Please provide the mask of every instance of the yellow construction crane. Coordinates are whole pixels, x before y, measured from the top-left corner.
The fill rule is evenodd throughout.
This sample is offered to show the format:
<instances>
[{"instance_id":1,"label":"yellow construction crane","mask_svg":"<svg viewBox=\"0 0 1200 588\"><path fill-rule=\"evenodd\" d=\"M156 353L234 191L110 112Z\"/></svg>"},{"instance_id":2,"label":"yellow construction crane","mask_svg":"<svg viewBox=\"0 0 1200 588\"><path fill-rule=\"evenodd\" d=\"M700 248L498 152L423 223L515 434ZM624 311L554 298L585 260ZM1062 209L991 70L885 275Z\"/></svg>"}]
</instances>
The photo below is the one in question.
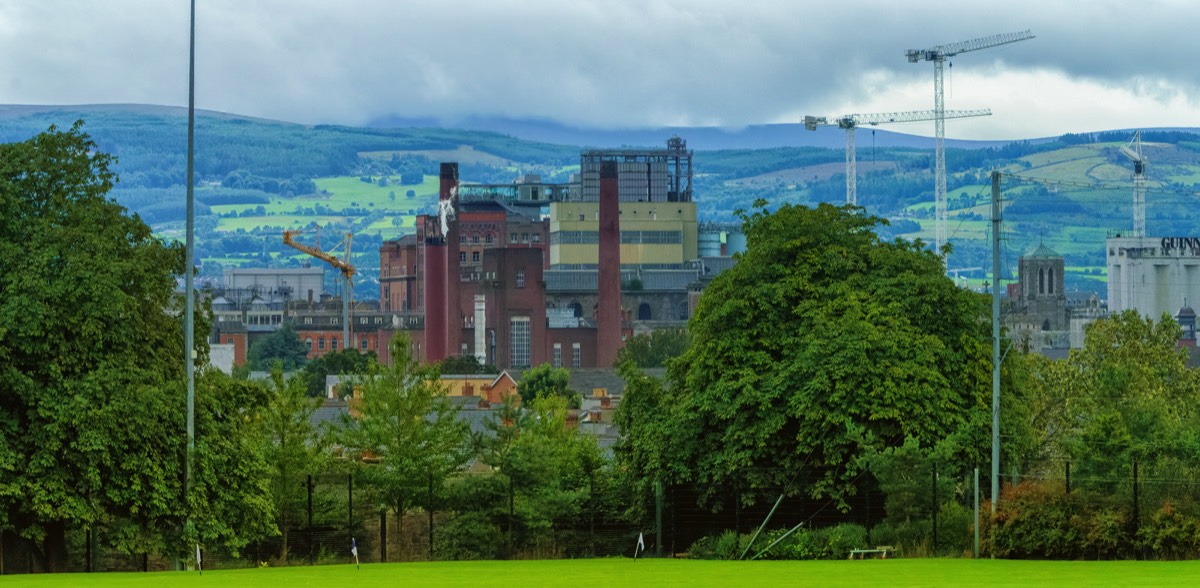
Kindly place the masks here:
<instances>
[{"instance_id":1,"label":"yellow construction crane","mask_svg":"<svg viewBox=\"0 0 1200 588\"><path fill-rule=\"evenodd\" d=\"M939 115L934 111L900 112L872 114L849 114L837 117L804 116L805 129L814 131L820 126L836 126L846 130L846 166L847 204L856 205L856 174L855 129L862 124L876 125L890 123L900 123L936 120ZM989 116L992 112L986 108L979 110L955 110L947 111L943 114L944 118L960 118L982 116Z\"/></svg>"},{"instance_id":2,"label":"yellow construction crane","mask_svg":"<svg viewBox=\"0 0 1200 588\"><path fill-rule=\"evenodd\" d=\"M298 230L284 230L283 239L284 244L324 261L341 272L343 283L343 349L349 349L353 347L351 339L351 316L350 312L352 299L352 278L356 271L355 267L349 262L351 253L352 233L347 233L339 246L344 246L342 259L319 248L319 240L317 247L306 245L295 241L294 236L303 232Z\"/></svg>"}]
</instances>

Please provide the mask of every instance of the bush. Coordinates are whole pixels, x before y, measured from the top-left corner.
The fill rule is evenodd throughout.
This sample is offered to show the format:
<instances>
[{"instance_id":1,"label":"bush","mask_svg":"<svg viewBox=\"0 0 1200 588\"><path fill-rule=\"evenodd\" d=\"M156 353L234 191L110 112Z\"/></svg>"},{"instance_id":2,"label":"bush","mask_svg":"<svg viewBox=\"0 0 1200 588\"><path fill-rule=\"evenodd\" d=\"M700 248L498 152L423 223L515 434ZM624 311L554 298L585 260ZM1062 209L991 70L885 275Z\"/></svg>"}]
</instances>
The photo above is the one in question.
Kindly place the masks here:
<instances>
[{"instance_id":1,"label":"bush","mask_svg":"<svg viewBox=\"0 0 1200 588\"><path fill-rule=\"evenodd\" d=\"M500 557L499 548L505 544L504 535L500 527L494 523L486 513L474 512L463 512L449 519L447 523L439 527L435 535L435 552L440 560L477 560L496 559Z\"/></svg>"},{"instance_id":2,"label":"bush","mask_svg":"<svg viewBox=\"0 0 1200 588\"><path fill-rule=\"evenodd\" d=\"M844 559L848 557L849 551L866 545L867 531L860 524L841 524L817 530L800 529L788 536L758 559L779 560ZM732 531L726 531L720 535L705 537L694 543L689 550L689 557L695 559L737 559L745 549L751 535L738 535ZM759 536L749 557L760 552L777 541L787 533L788 529L776 529L765 532Z\"/></svg>"},{"instance_id":3,"label":"bush","mask_svg":"<svg viewBox=\"0 0 1200 588\"><path fill-rule=\"evenodd\" d=\"M714 560L718 559L729 560L738 558L750 538L746 535L740 536L732 530L728 530L717 536L706 536L693 543L688 552L690 559L707 559Z\"/></svg>"},{"instance_id":4,"label":"bush","mask_svg":"<svg viewBox=\"0 0 1200 588\"><path fill-rule=\"evenodd\" d=\"M812 532L815 537L817 543L823 546L821 558L826 559L846 559L852 549L868 547L867 532L863 526L855 524L844 523L834 526L816 530Z\"/></svg>"},{"instance_id":5,"label":"bush","mask_svg":"<svg viewBox=\"0 0 1200 588\"><path fill-rule=\"evenodd\" d=\"M1145 551L1151 552L1160 559L1192 559L1200 557L1200 521L1193 515L1183 513L1168 501L1145 522L1138 532L1138 544Z\"/></svg>"}]
</instances>

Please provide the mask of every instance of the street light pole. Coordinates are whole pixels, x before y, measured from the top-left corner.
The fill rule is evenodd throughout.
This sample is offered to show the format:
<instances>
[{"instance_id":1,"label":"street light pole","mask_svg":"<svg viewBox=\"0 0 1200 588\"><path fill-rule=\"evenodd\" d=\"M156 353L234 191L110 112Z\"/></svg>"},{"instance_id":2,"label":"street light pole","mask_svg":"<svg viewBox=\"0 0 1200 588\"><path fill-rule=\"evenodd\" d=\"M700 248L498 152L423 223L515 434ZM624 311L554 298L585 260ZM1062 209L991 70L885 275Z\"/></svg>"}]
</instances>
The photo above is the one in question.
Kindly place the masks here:
<instances>
[{"instance_id":1,"label":"street light pole","mask_svg":"<svg viewBox=\"0 0 1200 588\"><path fill-rule=\"evenodd\" d=\"M190 7L188 126L187 144L186 197L185 274L186 303L184 336L185 340L185 370L187 382L187 418L186 422L187 442L184 487L184 506L186 514L185 532L191 533L193 525L189 498L192 485L192 474L195 445L195 409L194 405L195 385L194 310L195 301L194 288L194 146L195 108L195 0L191 0Z\"/></svg>"}]
</instances>

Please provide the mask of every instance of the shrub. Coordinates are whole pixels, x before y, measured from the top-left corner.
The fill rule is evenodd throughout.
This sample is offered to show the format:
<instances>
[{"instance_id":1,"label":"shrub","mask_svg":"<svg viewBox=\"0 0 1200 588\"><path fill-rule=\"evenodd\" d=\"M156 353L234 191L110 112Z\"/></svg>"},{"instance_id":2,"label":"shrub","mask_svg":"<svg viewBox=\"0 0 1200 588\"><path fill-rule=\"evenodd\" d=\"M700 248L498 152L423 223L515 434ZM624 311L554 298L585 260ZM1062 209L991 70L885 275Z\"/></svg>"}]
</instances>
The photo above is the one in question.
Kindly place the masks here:
<instances>
[{"instance_id":1,"label":"shrub","mask_svg":"<svg viewBox=\"0 0 1200 588\"><path fill-rule=\"evenodd\" d=\"M1192 559L1200 557L1200 521L1195 516L1182 512L1171 503L1167 502L1147 520L1139 530L1137 540L1140 547L1162 559Z\"/></svg>"}]
</instances>

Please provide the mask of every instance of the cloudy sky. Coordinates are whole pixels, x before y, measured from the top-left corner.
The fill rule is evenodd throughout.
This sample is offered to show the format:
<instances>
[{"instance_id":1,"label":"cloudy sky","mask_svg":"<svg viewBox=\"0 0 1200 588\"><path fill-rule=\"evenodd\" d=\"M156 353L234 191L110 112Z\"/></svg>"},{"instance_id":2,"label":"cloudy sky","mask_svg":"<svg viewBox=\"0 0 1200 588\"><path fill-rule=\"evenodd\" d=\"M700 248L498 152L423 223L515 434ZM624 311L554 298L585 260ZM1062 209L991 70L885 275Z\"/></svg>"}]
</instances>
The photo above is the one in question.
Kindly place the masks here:
<instances>
[{"instance_id":1,"label":"cloudy sky","mask_svg":"<svg viewBox=\"0 0 1200 588\"><path fill-rule=\"evenodd\" d=\"M993 109L993 117L948 122L947 137L977 139L1033 138L1082 131L1200 125L1199 4L1191 0L1145 0L1141 2L1041 0L975 1L626 0L197 0L197 108L304 123L363 124L389 116L453 121L472 116L548 119L582 127L631 128L682 125L738 126L799 121L805 114L828 115L932 109L933 64L907 62L904 51L1029 29L1036 39L959 55L946 68L946 107ZM187 103L188 0L0 0L0 104ZM890 128L902 132L932 135L932 122Z\"/></svg>"}]
</instances>

